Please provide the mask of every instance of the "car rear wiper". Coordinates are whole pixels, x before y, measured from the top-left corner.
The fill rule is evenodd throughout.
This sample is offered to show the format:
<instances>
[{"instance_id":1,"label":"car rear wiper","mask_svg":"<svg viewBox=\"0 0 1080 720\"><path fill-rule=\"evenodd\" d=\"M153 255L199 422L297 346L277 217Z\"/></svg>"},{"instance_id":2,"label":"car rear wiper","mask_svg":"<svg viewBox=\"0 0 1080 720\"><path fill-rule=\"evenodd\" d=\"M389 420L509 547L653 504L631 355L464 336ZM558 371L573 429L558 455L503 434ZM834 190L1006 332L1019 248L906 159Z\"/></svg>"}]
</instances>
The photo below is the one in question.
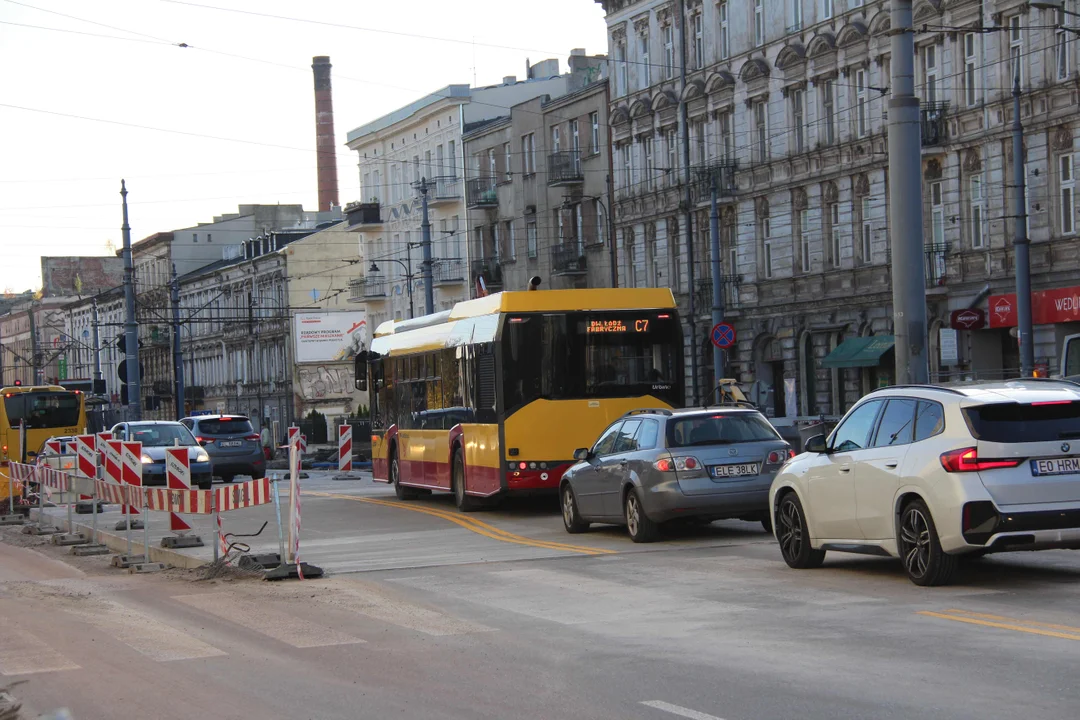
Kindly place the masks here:
<instances>
[{"instance_id":1,"label":"car rear wiper","mask_svg":"<svg viewBox=\"0 0 1080 720\"><path fill-rule=\"evenodd\" d=\"M1059 439L1065 440L1066 439L1075 439L1080 438L1080 430L1075 432L1063 432L1059 433Z\"/></svg>"}]
</instances>

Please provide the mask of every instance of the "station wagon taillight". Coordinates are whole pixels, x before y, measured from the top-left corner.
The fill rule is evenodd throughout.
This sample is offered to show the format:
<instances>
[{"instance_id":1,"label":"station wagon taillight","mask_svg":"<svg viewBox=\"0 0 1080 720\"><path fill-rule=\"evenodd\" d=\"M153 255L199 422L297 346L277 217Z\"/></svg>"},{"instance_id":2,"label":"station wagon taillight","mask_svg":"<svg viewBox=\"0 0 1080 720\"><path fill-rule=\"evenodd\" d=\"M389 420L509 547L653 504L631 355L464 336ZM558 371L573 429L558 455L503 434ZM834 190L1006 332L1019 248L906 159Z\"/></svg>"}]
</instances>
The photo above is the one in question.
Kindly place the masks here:
<instances>
[{"instance_id":1,"label":"station wagon taillight","mask_svg":"<svg viewBox=\"0 0 1080 720\"><path fill-rule=\"evenodd\" d=\"M654 463L654 467L661 472L688 471L692 471L700 469L702 465L695 457L689 456L680 456L682 457L664 458L658 460Z\"/></svg>"},{"instance_id":2,"label":"station wagon taillight","mask_svg":"<svg viewBox=\"0 0 1080 720\"><path fill-rule=\"evenodd\" d=\"M1022 463L1024 459L1008 458L1001 459L979 460L976 447L969 447L943 453L940 457L940 461L943 468L949 473L972 472L987 470L1016 467Z\"/></svg>"}]
</instances>

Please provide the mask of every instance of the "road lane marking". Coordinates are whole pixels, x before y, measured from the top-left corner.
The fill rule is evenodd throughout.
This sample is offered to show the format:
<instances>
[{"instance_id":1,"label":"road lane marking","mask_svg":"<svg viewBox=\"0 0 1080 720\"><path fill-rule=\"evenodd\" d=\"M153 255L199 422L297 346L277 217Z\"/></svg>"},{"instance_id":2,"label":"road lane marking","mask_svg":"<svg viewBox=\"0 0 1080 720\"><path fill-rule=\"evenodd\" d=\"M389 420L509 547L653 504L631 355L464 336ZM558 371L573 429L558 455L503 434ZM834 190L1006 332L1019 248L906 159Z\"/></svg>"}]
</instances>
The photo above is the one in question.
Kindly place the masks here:
<instances>
[{"instance_id":1,"label":"road lane marking","mask_svg":"<svg viewBox=\"0 0 1080 720\"><path fill-rule=\"evenodd\" d=\"M589 555L610 555L619 552L614 550L532 539L506 531L474 518L466 517L436 508L387 500L322 492L304 491L307 495L366 503L423 513L449 521L480 535L504 542L545 549Z\"/></svg>"},{"instance_id":2,"label":"road lane marking","mask_svg":"<svg viewBox=\"0 0 1080 720\"><path fill-rule=\"evenodd\" d=\"M0 617L0 675L7 676L32 674L57 671L81 669L79 665L69 660L35 636L18 628L8 619Z\"/></svg>"},{"instance_id":3,"label":"road lane marking","mask_svg":"<svg viewBox=\"0 0 1080 720\"><path fill-rule=\"evenodd\" d=\"M723 720L719 717L676 705L661 701L644 701L639 704L693 720Z\"/></svg>"},{"instance_id":4,"label":"road lane marking","mask_svg":"<svg viewBox=\"0 0 1080 720\"><path fill-rule=\"evenodd\" d=\"M1047 624L992 615L953 610L949 610L943 613L930 611L920 611L915 614L924 616L981 626L1071 640L1080 641L1080 628Z\"/></svg>"},{"instance_id":5,"label":"road lane marking","mask_svg":"<svg viewBox=\"0 0 1080 720\"><path fill-rule=\"evenodd\" d=\"M86 604L64 605L64 611L81 619L141 654L155 661L163 662L224 656L225 652L191 636L186 628L176 628L113 600L99 599Z\"/></svg>"},{"instance_id":6,"label":"road lane marking","mask_svg":"<svg viewBox=\"0 0 1080 720\"><path fill-rule=\"evenodd\" d=\"M257 611L252 612L252 602L238 597L232 593L207 593L198 595L176 596L171 598L194 608L297 648L305 648L364 643L365 641L349 635L267 607L264 603L260 603Z\"/></svg>"}]
</instances>

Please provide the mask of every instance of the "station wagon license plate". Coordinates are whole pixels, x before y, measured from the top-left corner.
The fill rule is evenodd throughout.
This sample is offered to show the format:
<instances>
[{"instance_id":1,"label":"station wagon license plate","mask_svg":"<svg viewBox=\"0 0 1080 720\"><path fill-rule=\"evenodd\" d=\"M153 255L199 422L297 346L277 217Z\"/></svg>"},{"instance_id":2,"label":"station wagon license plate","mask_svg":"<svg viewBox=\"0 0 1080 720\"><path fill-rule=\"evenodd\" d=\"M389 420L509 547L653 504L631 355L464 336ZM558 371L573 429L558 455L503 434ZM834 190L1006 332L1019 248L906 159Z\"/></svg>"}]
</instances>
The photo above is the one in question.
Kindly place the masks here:
<instances>
[{"instance_id":1,"label":"station wagon license plate","mask_svg":"<svg viewBox=\"0 0 1080 720\"><path fill-rule=\"evenodd\" d=\"M1030 461L1032 475L1039 476L1071 474L1075 474L1080 473L1080 457L1068 457L1066 458L1040 459Z\"/></svg>"},{"instance_id":2,"label":"station wagon license plate","mask_svg":"<svg viewBox=\"0 0 1080 720\"><path fill-rule=\"evenodd\" d=\"M755 475L760 473L760 464L727 464L723 465L712 466L711 473L714 478L725 478Z\"/></svg>"},{"instance_id":3,"label":"station wagon license plate","mask_svg":"<svg viewBox=\"0 0 1080 720\"><path fill-rule=\"evenodd\" d=\"M242 441L220 441L219 444L222 447L239 447L242 445Z\"/></svg>"}]
</instances>

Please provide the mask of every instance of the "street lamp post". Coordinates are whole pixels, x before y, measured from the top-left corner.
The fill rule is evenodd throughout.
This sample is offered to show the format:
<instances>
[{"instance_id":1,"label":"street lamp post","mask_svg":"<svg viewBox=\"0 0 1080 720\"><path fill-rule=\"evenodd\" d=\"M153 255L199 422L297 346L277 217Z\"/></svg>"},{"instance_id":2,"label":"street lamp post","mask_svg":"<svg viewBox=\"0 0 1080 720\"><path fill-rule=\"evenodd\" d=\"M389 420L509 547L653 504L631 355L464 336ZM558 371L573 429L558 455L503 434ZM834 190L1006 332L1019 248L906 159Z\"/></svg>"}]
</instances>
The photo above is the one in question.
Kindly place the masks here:
<instances>
[{"instance_id":1,"label":"street lamp post","mask_svg":"<svg viewBox=\"0 0 1080 720\"><path fill-rule=\"evenodd\" d=\"M414 311L413 290L413 275L411 267L411 252L408 258L408 262L403 261L391 258L382 258L401 265L405 272L405 278L407 282L407 291L409 302L409 316L411 320L415 315ZM373 261L369 268L369 272L374 273L380 272L380 267Z\"/></svg>"}]
</instances>

